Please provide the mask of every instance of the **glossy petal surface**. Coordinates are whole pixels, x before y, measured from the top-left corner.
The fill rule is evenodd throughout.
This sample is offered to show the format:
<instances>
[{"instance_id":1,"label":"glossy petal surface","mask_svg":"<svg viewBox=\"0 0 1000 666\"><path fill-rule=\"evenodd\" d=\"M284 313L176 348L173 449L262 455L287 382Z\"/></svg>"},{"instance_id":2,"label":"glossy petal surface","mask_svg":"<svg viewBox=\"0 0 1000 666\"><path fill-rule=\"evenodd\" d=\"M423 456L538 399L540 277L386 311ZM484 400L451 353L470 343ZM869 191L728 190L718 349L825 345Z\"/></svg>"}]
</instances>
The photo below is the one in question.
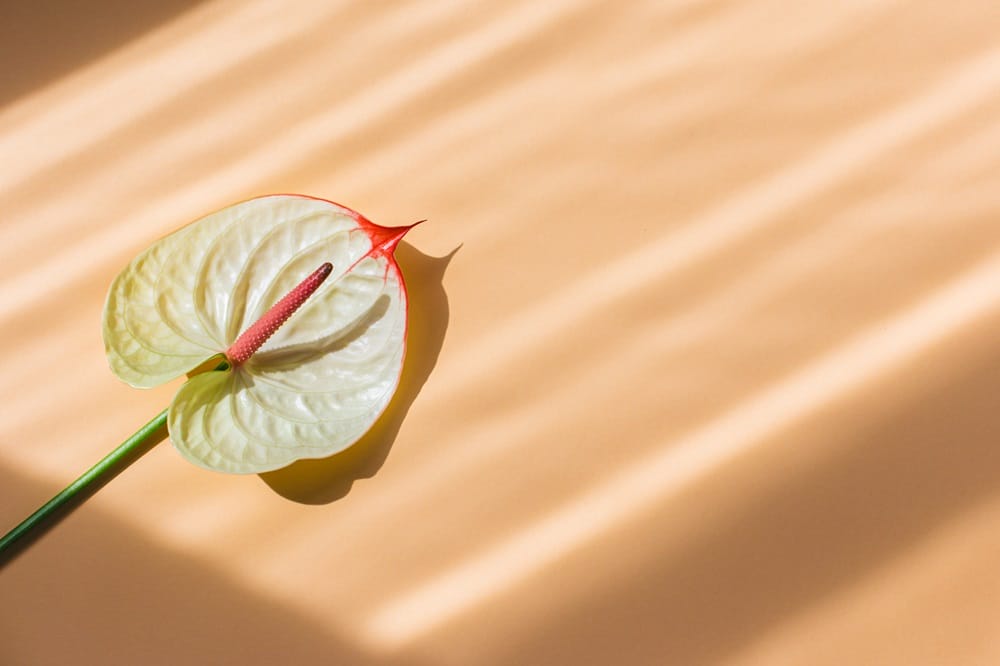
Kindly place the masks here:
<instances>
[{"instance_id":1,"label":"glossy petal surface","mask_svg":"<svg viewBox=\"0 0 1000 666\"><path fill-rule=\"evenodd\" d=\"M231 371L198 374L181 387L171 406L168 424L172 441L185 458L205 467L225 472L250 473L276 469L304 457L322 457L344 449L359 438L383 412L398 382L405 347L406 297L401 277L392 255L398 236L331 202L296 196L274 196L247 201L210 215L162 239L134 260L113 283L108 299L103 327L110 366L119 377L135 386L148 387L167 381L198 365L208 356L224 351L239 335L317 266L328 261L334 266L331 276L252 358Z\"/></svg>"}]
</instances>

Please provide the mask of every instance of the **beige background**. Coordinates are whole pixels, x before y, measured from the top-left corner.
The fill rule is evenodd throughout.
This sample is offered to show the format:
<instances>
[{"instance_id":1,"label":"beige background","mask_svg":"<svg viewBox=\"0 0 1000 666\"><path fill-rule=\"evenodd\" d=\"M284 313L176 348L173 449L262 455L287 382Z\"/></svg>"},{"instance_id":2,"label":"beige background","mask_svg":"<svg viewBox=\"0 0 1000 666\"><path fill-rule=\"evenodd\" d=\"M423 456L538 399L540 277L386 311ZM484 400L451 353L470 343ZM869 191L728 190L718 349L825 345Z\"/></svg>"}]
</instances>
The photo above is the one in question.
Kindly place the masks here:
<instances>
[{"instance_id":1,"label":"beige background","mask_svg":"<svg viewBox=\"0 0 1000 666\"><path fill-rule=\"evenodd\" d=\"M104 293L113 276L145 245L193 218L251 195L294 191L332 198L390 226L428 218L399 253L414 298L412 348L398 400L370 438L346 454L259 477L219 476L185 464L167 443L157 446L0 573L0 663L13 664L343 663L348 664L1000 664L1000 346L1000 4L893 0L702 2L181 2L139 12L128 2L3 8L0 107L0 520L11 526L167 404L177 384L143 393L120 384L106 368L99 331Z\"/></svg>"}]
</instances>

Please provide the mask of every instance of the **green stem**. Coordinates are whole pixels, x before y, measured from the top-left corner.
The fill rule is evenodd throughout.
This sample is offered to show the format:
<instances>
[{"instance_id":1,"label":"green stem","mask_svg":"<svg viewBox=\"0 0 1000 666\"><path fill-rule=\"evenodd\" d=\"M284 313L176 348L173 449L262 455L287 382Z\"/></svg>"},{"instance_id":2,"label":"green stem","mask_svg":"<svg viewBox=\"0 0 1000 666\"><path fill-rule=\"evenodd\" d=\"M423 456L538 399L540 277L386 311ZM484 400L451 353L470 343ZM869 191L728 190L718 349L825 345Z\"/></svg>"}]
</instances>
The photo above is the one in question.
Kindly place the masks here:
<instances>
[{"instance_id":1,"label":"green stem","mask_svg":"<svg viewBox=\"0 0 1000 666\"><path fill-rule=\"evenodd\" d=\"M34 512L0 539L0 567L16 554L15 545L26 546L31 540L41 535L60 511L72 503L81 501L90 496L164 438L167 434L166 425L168 410L164 410L86 472Z\"/></svg>"}]
</instances>

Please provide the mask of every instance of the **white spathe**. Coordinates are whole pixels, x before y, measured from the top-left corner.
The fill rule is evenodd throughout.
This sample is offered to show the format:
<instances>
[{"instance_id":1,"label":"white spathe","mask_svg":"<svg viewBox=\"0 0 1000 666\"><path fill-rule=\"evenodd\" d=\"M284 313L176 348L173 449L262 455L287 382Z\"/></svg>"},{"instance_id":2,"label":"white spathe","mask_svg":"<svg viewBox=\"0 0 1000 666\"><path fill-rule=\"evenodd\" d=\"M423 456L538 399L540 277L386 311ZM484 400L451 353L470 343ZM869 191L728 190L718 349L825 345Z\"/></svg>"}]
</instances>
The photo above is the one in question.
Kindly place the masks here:
<instances>
[{"instance_id":1,"label":"white spathe","mask_svg":"<svg viewBox=\"0 0 1000 666\"><path fill-rule=\"evenodd\" d=\"M154 387L188 372L212 356L225 352L240 334L324 261L333 264L332 275L248 362L229 370L197 374L181 387L169 408L168 429L175 447L186 459L209 469L233 473L257 473L283 467L299 459L325 457L347 448L364 434L384 410L398 384L404 355L407 319L406 290L392 251L406 228L391 229L374 225L356 212L328 201L293 194L252 199L215 212L161 239L138 256L114 279L105 304L103 334L110 367L119 378L135 387Z\"/></svg>"}]
</instances>

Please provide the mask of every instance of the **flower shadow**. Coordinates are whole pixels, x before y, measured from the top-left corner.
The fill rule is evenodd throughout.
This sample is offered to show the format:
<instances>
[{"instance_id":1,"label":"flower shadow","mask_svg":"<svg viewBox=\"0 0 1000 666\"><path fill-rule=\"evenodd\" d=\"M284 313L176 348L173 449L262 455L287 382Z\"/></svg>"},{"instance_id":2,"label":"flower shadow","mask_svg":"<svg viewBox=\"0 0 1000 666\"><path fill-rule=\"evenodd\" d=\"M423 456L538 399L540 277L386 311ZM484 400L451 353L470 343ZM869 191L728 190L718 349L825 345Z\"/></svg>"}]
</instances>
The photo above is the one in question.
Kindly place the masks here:
<instances>
[{"instance_id":1,"label":"flower shadow","mask_svg":"<svg viewBox=\"0 0 1000 666\"><path fill-rule=\"evenodd\" d=\"M301 460L285 468L260 474L260 478L279 495L302 504L327 504L348 495L355 480L372 477L380 469L390 452L402 423L410 408L436 364L442 347L449 319L449 306L443 283L445 270L460 246L445 256L433 257L422 253L407 242L401 242L396 251L396 257L405 277L409 301L409 317L406 356L398 389L385 411L368 432L355 444L343 451L323 459Z\"/></svg>"}]
</instances>

